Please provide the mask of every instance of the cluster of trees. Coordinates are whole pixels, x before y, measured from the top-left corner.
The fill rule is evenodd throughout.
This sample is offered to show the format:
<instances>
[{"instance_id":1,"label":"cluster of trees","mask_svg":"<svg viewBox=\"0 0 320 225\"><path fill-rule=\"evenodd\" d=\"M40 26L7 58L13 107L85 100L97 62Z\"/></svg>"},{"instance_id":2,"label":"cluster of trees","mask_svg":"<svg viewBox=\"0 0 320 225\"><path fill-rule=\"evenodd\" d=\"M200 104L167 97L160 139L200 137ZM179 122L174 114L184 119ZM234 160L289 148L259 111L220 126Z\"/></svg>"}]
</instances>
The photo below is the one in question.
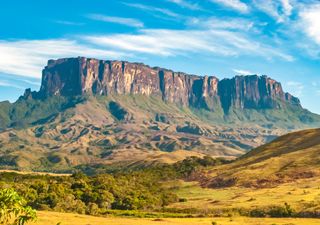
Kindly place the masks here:
<instances>
[{"instance_id":1,"label":"cluster of trees","mask_svg":"<svg viewBox=\"0 0 320 225\"><path fill-rule=\"evenodd\" d=\"M52 210L62 212L68 212L85 213L95 215L103 212L108 209L137 210L135 209L143 210L159 208L177 200L177 196L162 188L156 180L151 177L142 176L142 174L135 174L114 176L112 175L100 175L89 177L82 174L75 174L69 177L35 176L28 175L6 174L1 175L0 190L9 186L13 188L26 199L28 205L35 209L42 210Z\"/></svg>"},{"instance_id":2,"label":"cluster of trees","mask_svg":"<svg viewBox=\"0 0 320 225\"><path fill-rule=\"evenodd\" d=\"M171 191L162 186L163 180L168 180L183 178L187 177L193 172L203 167L214 165L223 161L207 157L203 159L192 157L172 165L161 165L128 171L125 169L120 170L112 174L99 174L88 176L81 172L76 173L71 176L28 175L24 175L13 173L3 173L0 177L0 189L9 188L13 188L22 196L26 199L27 205L35 209L42 210L52 210L62 212L69 212L84 213L92 215L103 214L111 209L128 210L150 210L159 209L180 199Z\"/></svg>"}]
</instances>

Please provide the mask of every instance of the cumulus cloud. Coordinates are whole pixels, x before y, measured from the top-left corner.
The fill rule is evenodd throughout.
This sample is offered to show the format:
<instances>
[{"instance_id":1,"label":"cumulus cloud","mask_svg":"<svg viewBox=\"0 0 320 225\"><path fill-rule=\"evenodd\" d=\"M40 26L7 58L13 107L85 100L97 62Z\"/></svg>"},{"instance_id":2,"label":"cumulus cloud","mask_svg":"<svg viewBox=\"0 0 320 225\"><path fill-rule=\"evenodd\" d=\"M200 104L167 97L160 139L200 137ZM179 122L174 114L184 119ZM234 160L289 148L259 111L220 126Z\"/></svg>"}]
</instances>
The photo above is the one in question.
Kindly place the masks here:
<instances>
[{"instance_id":1,"label":"cumulus cloud","mask_svg":"<svg viewBox=\"0 0 320 225\"><path fill-rule=\"evenodd\" d=\"M301 21L300 22L300 26L304 31L306 35L320 45L320 4L312 4L310 5L309 5L300 12L300 17Z\"/></svg>"}]
</instances>

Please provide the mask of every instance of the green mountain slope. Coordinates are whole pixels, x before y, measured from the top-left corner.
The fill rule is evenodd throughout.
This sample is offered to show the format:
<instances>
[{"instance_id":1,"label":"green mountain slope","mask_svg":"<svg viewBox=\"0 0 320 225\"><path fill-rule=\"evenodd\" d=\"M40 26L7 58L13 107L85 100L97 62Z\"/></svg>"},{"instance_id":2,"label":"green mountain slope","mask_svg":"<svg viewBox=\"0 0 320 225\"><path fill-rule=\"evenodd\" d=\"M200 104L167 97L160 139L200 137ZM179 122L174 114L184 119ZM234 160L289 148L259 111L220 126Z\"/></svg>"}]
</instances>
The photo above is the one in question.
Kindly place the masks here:
<instances>
[{"instance_id":1,"label":"green mountain slope","mask_svg":"<svg viewBox=\"0 0 320 225\"><path fill-rule=\"evenodd\" d=\"M44 100L26 99L22 98L13 104L3 103L1 118L9 126L0 133L1 155L0 165L4 168L12 168L42 170L66 170L81 164L142 163L140 164L159 162L174 162L192 155L200 156L206 154L216 157L227 157L232 158L242 155L245 151L269 141L291 129L310 126L297 118L306 114L314 123L319 117L300 108L295 110L290 109L272 110L245 110L241 112L234 110L227 116L218 111L214 112L201 109L180 106L176 104L165 102L156 96L132 95L111 95L109 96L85 96L68 98L64 97L54 96ZM282 121L275 123L271 126L269 121ZM287 117L287 120L280 118Z\"/></svg>"}]
</instances>

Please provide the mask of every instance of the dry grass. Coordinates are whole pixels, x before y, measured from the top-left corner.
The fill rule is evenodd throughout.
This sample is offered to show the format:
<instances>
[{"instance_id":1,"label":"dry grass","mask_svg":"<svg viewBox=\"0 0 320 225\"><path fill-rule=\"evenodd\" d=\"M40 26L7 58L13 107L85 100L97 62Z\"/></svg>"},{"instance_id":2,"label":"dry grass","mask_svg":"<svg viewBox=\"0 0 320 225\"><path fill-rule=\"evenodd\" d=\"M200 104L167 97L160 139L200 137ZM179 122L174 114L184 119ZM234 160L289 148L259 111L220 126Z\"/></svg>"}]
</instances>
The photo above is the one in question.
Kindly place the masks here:
<instances>
[{"instance_id":1,"label":"dry grass","mask_svg":"<svg viewBox=\"0 0 320 225\"><path fill-rule=\"evenodd\" d=\"M127 218L121 218L113 217L109 218L97 217L81 215L65 213L45 212L40 211L38 214L39 220L33 225L55 225L60 222L60 225L130 225L196 225L212 225L212 222L216 222L219 225L290 225L318 225L320 221L319 219L304 219L282 218L248 218L244 217L222 218L179 218L149 219Z\"/></svg>"},{"instance_id":2,"label":"dry grass","mask_svg":"<svg viewBox=\"0 0 320 225\"><path fill-rule=\"evenodd\" d=\"M319 177L320 173L320 129L311 129L291 133L283 136L270 143L257 148L251 151L247 154L241 157L233 163L213 168L208 172L208 176L213 179L207 183L208 187L216 178L231 179L236 179L237 186L254 187L267 187L276 186L282 183L296 182L296 180L314 177L314 178Z\"/></svg>"},{"instance_id":3,"label":"dry grass","mask_svg":"<svg viewBox=\"0 0 320 225\"><path fill-rule=\"evenodd\" d=\"M40 175L57 176L70 176L73 174L63 173L57 173L43 172L27 171L10 170L4 170L6 169L1 170L0 168L0 173L15 173L23 175Z\"/></svg>"},{"instance_id":4,"label":"dry grass","mask_svg":"<svg viewBox=\"0 0 320 225\"><path fill-rule=\"evenodd\" d=\"M297 180L296 182L283 184L276 187L266 188L255 188L233 187L221 189L217 189L201 188L197 182L182 182L184 181L168 183L167 185L176 188L176 192L180 198L188 199L186 202L175 203L169 206L171 208L183 208L212 209L217 209L244 208L248 209L266 207L272 205L277 205L282 206L287 203L297 210L303 209L303 210L320 201L320 178L311 178L309 179Z\"/></svg>"}]
</instances>

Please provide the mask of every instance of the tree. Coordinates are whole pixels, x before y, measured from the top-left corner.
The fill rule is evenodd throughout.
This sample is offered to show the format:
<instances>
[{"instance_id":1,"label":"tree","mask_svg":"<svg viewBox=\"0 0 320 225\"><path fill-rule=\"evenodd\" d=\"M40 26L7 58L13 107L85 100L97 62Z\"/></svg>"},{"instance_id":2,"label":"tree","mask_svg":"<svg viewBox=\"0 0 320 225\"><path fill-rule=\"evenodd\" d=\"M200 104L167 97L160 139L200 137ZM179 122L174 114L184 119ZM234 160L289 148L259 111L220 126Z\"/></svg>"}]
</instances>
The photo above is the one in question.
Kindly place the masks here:
<instances>
[{"instance_id":1,"label":"tree","mask_svg":"<svg viewBox=\"0 0 320 225\"><path fill-rule=\"evenodd\" d=\"M26 206L26 201L16 192L12 189L3 189L1 190L0 191L0 224L11 225L23 225L31 221L35 221L37 217L36 215L36 211L29 206Z\"/></svg>"}]
</instances>

